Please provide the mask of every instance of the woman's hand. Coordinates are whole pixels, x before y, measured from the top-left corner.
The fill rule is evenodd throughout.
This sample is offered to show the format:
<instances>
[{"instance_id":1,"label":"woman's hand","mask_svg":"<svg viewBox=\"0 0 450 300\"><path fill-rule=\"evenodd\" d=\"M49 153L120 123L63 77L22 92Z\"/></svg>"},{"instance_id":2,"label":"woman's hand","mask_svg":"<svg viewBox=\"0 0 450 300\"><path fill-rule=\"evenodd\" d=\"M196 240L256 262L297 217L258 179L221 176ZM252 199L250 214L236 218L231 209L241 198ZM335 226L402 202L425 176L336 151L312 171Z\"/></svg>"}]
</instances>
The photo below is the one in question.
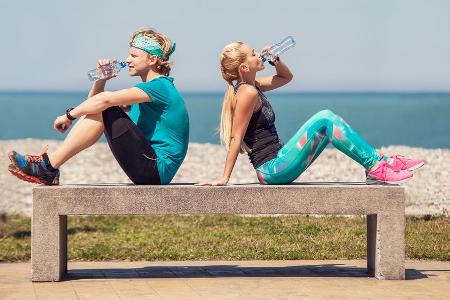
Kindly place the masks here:
<instances>
[{"instance_id":1,"label":"woman's hand","mask_svg":"<svg viewBox=\"0 0 450 300\"><path fill-rule=\"evenodd\" d=\"M273 45L269 45L265 47L264 47L262 51L261 52L261 56L267 55L268 60L271 61L277 58L275 58L268 54L269 50L273 47Z\"/></svg>"},{"instance_id":2,"label":"woman's hand","mask_svg":"<svg viewBox=\"0 0 450 300\"><path fill-rule=\"evenodd\" d=\"M62 116L57 117L55 121L54 122L54 129L60 132L60 133L64 133L71 125L72 123L73 122L69 120L66 115L62 115Z\"/></svg>"},{"instance_id":3,"label":"woman's hand","mask_svg":"<svg viewBox=\"0 0 450 300\"><path fill-rule=\"evenodd\" d=\"M273 47L273 45L269 45L265 47L264 47L262 51L261 50L261 55L267 54L269 50Z\"/></svg>"},{"instance_id":4,"label":"woman's hand","mask_svg":"<svg viewBox=\"0 0 450 300\"><path fill-rule=\"evenodd\" d=\"M227 185L228 182L229 181L222 178L223 179L212 181L206 181L195 184L197 186L223 186Z\"/></svg>"}]
</instances>

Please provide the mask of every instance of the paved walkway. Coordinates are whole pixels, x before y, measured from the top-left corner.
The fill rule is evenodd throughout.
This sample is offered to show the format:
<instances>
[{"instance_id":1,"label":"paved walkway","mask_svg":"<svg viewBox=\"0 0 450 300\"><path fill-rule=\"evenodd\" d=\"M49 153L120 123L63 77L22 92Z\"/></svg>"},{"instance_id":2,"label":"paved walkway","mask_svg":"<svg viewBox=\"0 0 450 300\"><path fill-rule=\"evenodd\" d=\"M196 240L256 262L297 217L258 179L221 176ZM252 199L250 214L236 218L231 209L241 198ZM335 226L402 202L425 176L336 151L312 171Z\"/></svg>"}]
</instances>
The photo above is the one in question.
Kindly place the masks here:
<instances>
[{"instance_id":1,"label":"paved walkway","mask_svg":"<svg viewBox=\"0 0 450 300\"><path fill-rule=\"evenodd\" d=\"M348 261L208 261L156 262L69 262L69 272L65 281L52 283L30 283L30 263L16 263L0 264L0 299L183 299L352 299L381 299L385 300L404 299L450 299L450 262L422 261L407 261L406 281L382 281L367 277L365 266L366 262L362 260Z\"/></svg>"}]
</instances>

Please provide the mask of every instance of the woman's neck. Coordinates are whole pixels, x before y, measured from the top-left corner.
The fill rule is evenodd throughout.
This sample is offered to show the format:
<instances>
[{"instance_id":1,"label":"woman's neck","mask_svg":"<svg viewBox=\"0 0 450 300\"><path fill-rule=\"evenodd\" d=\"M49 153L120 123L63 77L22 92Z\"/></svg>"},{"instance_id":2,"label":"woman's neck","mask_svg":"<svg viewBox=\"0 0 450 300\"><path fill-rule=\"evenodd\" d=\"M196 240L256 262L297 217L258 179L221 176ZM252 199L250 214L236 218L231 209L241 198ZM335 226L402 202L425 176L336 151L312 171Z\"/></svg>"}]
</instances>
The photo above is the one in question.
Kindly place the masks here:
<instances>
[{"instance_id":1,"label":"woman's neck","mask_svg":"<svg viewBox=\"0 0 450 300\"><path fill-rule=\"evenodd\" d=\"M243 74L245 75L241 76L240 82L241 82L255 86L255 75L257 74Z\"/></svg>"}]
</instances>

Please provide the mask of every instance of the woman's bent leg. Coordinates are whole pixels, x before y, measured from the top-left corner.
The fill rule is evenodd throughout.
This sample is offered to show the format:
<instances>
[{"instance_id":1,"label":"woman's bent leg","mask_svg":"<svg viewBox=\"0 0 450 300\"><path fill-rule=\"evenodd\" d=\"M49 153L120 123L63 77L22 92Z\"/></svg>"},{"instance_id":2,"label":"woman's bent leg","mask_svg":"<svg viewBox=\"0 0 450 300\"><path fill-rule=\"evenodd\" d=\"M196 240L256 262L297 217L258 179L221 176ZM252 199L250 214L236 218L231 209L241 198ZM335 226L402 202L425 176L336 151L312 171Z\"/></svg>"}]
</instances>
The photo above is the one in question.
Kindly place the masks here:
<instances>
[{"instance_id":1,"label":"woman's bent leg","mask_svg":"<svg viewBox=\"0 0 450 300\"><path fill-rule=\"evenodd\" d=\"M319 112L323 118L327 120L327 133L333 145L339 150L354 160L366 169L368 170L372 168L381 158L374 147L369 144L346 122L339 116L328 110Z\"/></svg>"},{"instance_id":2,"label":"woman's bent leg","mask_svg":"<svg viewBox=\"0 0 450 300\"><path fill-rule=\"evenodd\" d=\"M366 142L340 117L328 110L323 110L311 117L283 147L279 152L276 158L264 164L257 169L257 174L261 183L276 184L290 183L303 173L321 153L330 141L338 149L353 159L367 169L369 169L375 165L380 158L374 147L371 146Z\"/></svg>"},{"instance_id":3,"label":"woman's bent leg","mask_svg":"<svg viewBox=\"0 0 450 300\"><path fill-rule=\"evenodd\" d=\"M296 133L280 150L277 157L265 163L257 168L257 175L260 182L264 184L287 184L299 177L320 154L328 144L330 140L326 134L326 128L323 123L319 124L311 118Z\"/></svg>"}]
</instances>

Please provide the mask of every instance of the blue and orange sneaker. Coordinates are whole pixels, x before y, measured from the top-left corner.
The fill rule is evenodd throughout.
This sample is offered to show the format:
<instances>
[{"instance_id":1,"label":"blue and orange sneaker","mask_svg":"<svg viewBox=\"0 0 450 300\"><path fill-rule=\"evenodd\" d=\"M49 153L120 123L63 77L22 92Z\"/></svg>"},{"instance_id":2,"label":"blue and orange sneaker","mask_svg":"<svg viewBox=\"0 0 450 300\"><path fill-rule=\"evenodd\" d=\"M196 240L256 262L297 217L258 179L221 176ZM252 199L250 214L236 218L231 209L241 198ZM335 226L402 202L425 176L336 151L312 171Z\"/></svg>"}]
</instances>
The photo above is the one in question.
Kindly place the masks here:
<instances>
[{"instance_id":1,"label":"blue and orange sneaker","mask_svg":"<svg viewBox=\"0 0 450 300\"><path fill-rule=\"evenodd\" d=\"M51 166L46 152L39 155L23 155L15 151L11 151L8 155L9 158L12 163L8 168L9 172L20 179L28 182L37 183L43 185L59 185L59 176L60 174L59 169L50 170L49 166Z\"/></svg>"}]
</instances>

